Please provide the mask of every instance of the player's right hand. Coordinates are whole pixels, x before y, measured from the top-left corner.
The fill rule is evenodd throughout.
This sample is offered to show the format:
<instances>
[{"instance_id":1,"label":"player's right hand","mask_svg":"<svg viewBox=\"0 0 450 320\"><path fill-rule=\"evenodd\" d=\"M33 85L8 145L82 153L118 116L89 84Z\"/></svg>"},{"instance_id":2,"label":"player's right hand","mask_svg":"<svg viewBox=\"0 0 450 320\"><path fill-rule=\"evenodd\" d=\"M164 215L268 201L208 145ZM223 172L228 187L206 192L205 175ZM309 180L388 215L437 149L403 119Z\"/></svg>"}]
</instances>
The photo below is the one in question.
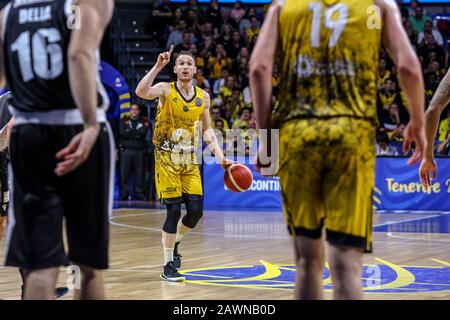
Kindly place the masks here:
<instances>
[{"instance_id":1,"label":"player's right hand","mask_svg":"<svg viewBox=\"0 0 450 320\"><path fill-rule=\"evenodd\" d=\"M433 158L429 159L426 158L422 160L419 170L419 174L422 184L428 187L432 186L431 185L431 178L436 180L437 174L437 166L435 161Z\"/></svg>"},{"instance_id":2,"label":"player's right hand","mask_svg":"<svg viewBox=\"0 0 450 320\"><path fill-rule=\"evenodd\" d=\"M408 161L408 165L412 165L417 163L422 160L423 156L426 146L426 142L424 125L418 125L410 120L404 131L404 135L403 152L404 154L408 154L411 148L412 141L415 143L415 147L414 152Z\"/></svg>"},{"instance_id":3,"label":"player's right hand","mask_svg":"<svg viewBox=\"0 0 450 320\"><path fill-rule=\"evenodd\" d=\"M158 55L157 63L158 67L162 68L166 66L170 61L170 58L173 51L174 47L172 44L169 50Z\"/></svg>"},{"instance_id":4,"label":"player's right hand","mask_svg":"<svg viewBox=\"0 0 450 320\"><path fill-rule=\"evenodd\" d=\"M93 147L97 140L100 130L100 126L97 122L95 125L91 125L86 127L82 132L73 137L70 143L65 148L61 150L56 154L56 158L62 161L58 162L54 172L58 176L62 176L74 170L82 164L88 157Z\"/></svg>"}]
</instances>

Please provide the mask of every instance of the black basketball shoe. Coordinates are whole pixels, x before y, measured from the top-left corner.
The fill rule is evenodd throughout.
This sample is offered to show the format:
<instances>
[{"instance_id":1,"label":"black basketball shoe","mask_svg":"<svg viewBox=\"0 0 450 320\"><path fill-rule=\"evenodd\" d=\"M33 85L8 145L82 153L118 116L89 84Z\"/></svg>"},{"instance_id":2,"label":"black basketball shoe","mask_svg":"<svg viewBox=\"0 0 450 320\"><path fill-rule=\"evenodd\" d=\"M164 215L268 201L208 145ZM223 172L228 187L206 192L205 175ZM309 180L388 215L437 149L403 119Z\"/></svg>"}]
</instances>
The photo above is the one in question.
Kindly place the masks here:
<instances>
[{"instance_id":1,"label":"black basketball shoe","mask_svg":"<svg viewBox=\"0 0 450 320\"><path fill-rule=\"evenodd\" d=\"M160 276L163 279L170 282L181 282L185 280L185 277L180 274L175 266L173 261L170 261L164 266L163 271Z\"/></svg>"},{"instance_id":2,"label":"black basketball shoe","mask_svg":"<svg viewBox=\"0 0 450 320\"><path fill-rule=\"evenodd\" d=\"M176 242L175 244L173 256L174 262L174 264L177 269L181 268L181 260L182 256L181 255L178 251L178 247L180 243L181 242Z\"/></svg>"}]
</instances>

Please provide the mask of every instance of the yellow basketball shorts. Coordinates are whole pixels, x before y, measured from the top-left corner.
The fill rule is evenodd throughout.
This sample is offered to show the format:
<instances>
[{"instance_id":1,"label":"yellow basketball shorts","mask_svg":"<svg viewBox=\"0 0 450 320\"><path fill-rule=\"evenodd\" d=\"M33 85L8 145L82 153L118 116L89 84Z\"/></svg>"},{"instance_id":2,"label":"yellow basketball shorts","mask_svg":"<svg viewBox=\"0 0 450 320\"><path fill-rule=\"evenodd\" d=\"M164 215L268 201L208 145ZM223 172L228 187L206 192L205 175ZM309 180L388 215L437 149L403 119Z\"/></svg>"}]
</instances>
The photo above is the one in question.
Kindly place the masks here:
<instances>
[{"instance_id":1,"label":"yellow basketball shorts","mask_svg":"<svg viewBox=\"0 0 450 320\"><path fill-rule=\"evenodd\" d=\"M188 160L184 161L177 155L168 151L155 150L155 181L157 193L161 203L164 204L173 204L183 202L183 199L188 198L199 199L203 196L201 177L198 164L195 163L195 154L190 154Z\"/></svg>"},{"instance_id":2,"label":"yellow basketball shorts","mask_svg":"<svg viewBox=\"0 0 450 320\"><path fill-rule=\"evenodd\" d=\"M326 230L326 239L330 244L361 248L366 252L372 252L372 216L373 212L372 195L374 183L375 151L375 128L369 121L346 117L327 119L298 119L285 123L280 130L280 165L278 173L282 191L284 213L290 233L316 239L321 238L323 226Z\"/></svg>"}]
</instances>

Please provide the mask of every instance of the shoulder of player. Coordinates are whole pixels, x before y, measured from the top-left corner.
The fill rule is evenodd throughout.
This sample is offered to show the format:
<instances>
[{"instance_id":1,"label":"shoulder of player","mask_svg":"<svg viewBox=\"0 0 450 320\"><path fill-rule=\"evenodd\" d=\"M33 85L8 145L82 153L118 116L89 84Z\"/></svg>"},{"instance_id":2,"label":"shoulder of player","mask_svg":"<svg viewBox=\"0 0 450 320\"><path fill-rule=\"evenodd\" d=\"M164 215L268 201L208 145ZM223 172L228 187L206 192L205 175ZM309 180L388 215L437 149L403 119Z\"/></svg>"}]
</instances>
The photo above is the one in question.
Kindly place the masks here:
<instances>
[{"instance_id":1,"label":"shoulder of player","mask_svg":"<svg viewBox=\"0 0 450 320\"><path fill-rule=\"evenodd\" d=\"M83 5L83 9L86 10L86 8L90 8L91 10L95 10L99 15L101 21L108 23L111 19L114 8L114 0L73 0L71 4L76 6Z\"/></svg>"},{"instance_id":2,"label":"shoulder of player","mask_svg":"<svg viewBox=\"0 0 450 320\"><path fill-rule=\"evenodd\" d=\"M272 10L276 12L280 12L283 7L284 7L286 0L274 0L271 5L270 4L269 10Z\"/></svg>"},{"instance_id":3,"label":"shoulder of player","mask_svg":"<svg viewBox=\"0 0 450 320\"><path fill-rule=\"evenodd\" d=\"M163 98L167 97L169 94L171 87L171 83L165 82L160 82L155 85L155 86L162 89L163 93Z\"/></svg>"},{"instance_id":4,"label":"shoulder of player","mask_svg":"<svg viewBox=\"0 0 450 320\"><path fill-rule=\"evenodd\" d=\"M374 4L382 10L382 12L385 12L387 10L398 10L398 6L395 0L374 0Z\"/></svg>"},{"instance_id":5,"label":"shoulder of player","mask_svg":"<svg viewBox=\"0 0 450 320\"><path fill-rule=\"evenodd\" d=\"M206 105L207 107L210 105L210 101L211 101L209 93L204 90L199 88L199 90L201 90L203 95L203 99L205 103L205 107Z\"/></svg>"}]
</instances>

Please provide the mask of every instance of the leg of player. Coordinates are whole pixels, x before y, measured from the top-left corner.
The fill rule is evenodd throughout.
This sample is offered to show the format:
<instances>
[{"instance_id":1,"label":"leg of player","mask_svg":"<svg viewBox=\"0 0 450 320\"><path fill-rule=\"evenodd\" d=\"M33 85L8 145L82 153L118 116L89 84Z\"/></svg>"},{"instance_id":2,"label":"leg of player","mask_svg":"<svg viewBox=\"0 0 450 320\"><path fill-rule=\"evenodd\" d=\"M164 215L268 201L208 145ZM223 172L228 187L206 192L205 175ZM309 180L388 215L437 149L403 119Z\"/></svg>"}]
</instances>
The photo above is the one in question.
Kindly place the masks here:
<instances>
[{"instance_id":1,"label":"leg of player","mask_svg":"<svg viewBox=\"0 0 450 320\"><path fill-rule=\"evenodd\" d=\"M101 271L87 266L78 265L81 271L80 287L75 287L74 294L74 298L77 300L104 300L106 299L105 295L103 279Z\"/></svg>"},{"instance_id":2,"label":"leg of player","mask_svg":"<svg viewBox=\"0 0 450 320\"><path fill-rule=\"evenodd\" d=\"M181 203L175 204L166 204L167 210L167 215L166 220L163 226L162 236L162 240L164 256L164 266L161 278L167 281L177 282L184 281L185 278L180 274L175 266L174 261L174 250L176 238L177 228L178 222L180 218L181 214Z\"/></svg>"},{"instance_id":3,"label":"leg of player","mask_svg":"<svg viewBox=\"0 0 450 320\"><path fill-rule=\"evenodd\" d=\"M300 300L314 300L323 299L323 271L325 260L325 247L323 238L317 239L313 239L302 236L296 236L294 239L294 243L296 263L296 281L294 298Z\"/></svg>"},{"instance_id":4,"label":"leg of player","mask_svg":"<svg viewBox=\"0 0 450 320\"><path fill-rule=\"evenodd\" d=\"M54 296L57 279L59 271L59 268L47 268L45 269L41 269L29 271L27 275L24 296L24 300L34 300L41 299L52 300L55 298Z\"/></svg>"},{"instance_id":5,"label":"leg of player","mask_svg":"<svg viewBox=\"0 0 450 320\"><path fill-rule=\"evenodd\" d=\"M181 255L178 249L180 243L184 236L195 228L198 223L203 215L203 199L190 199L185 197L185 202L187 213L183 218L178 224L174 250L174 262L176 267L179 268L181 267Z\"/></svg>"},{"instance_id":6,"label":"leg of player","mask_svg":"<svg viewBox=\"0 0 450 320\"><path fill-rule=\"evenodd\" d=\"M348 299L353 300L362 299L362 288L361 284L362 264L362 258L363 254L362 249L343 246L329 245L329 256L330 270L333 281L333 299L338 300Z\"/></svg>"}]
</instances>

